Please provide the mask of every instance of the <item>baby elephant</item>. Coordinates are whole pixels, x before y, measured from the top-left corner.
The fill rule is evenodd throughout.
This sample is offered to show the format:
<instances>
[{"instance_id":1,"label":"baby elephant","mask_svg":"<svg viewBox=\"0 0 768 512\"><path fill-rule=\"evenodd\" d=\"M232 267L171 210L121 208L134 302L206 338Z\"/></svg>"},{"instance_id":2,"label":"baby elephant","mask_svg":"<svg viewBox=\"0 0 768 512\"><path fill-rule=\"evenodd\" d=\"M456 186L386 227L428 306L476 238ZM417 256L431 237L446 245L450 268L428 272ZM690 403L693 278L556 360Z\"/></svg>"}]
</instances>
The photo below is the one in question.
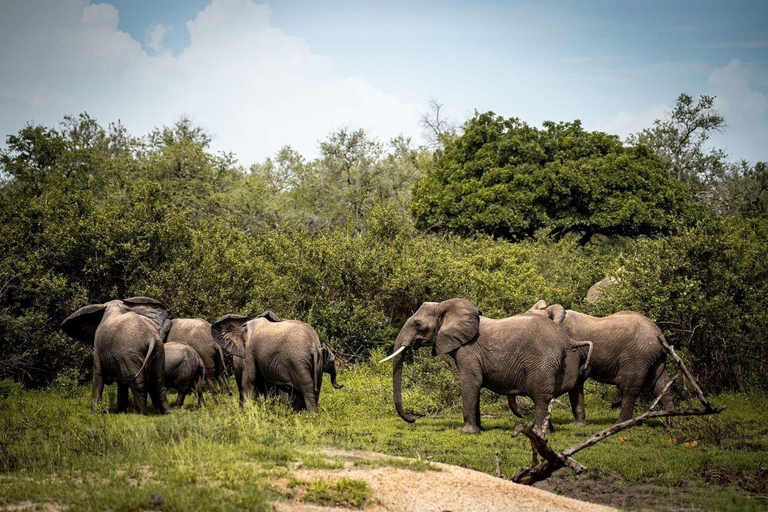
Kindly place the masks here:
<instances>
[{"instance_id":1,"label":"baby elephant","mask_svg":"<svg viewBox=\"0 0 768 512\"><path fill-rule=\"evenodd\" d=\"M183 406L186 395L193 389L198 401L198 407L203 405L202 389L205 378L205 369L202 359L192 347L183 342L167 342L165 346L165 387L177 389L178 395L175 405L179 407Z\"/></svg>"}]
</instances>

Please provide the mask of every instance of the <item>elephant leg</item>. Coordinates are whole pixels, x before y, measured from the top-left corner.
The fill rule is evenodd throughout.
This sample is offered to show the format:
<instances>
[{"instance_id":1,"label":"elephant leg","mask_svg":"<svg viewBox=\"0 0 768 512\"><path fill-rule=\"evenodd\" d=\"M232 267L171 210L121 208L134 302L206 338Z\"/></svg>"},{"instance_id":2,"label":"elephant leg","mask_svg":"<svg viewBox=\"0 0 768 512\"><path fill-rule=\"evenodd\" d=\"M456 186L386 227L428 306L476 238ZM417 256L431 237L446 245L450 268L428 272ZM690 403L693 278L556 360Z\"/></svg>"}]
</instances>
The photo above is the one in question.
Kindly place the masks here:
<instances>
[{"instance_id":1,"label":"elephant leg","mask_svg":"<svg viewBox=\"0 0 768 512\"><path fill-rule=\"evenodd\" d=\"M656 397L663 393L664 393L661 399L662 408L665 410L670 410L674 408L674 405L671 393L669 389L664 391L666 387L671 380L665 368L662 370L653 387L653 392Z\"/></svg>"},{"instance_id":2,"label":"elephant leg","mask_svg":"<svg viewBox=\"0 0 768 512\"><path fill-rule=\"evenodd\" d=\"M286 391L282 390L280 392L280 402L282 406L284 406L293 405L290 394Z\"/></svg>"},{"instance_id":3,"label":"elephant leg","mask_svg":"<svg viewBox=\"0 0 768 512\"><path fill-rule=\"evenodd\" d=\"M139 387L140 386L132 385L131 388L134 400L135 411L143 415L147 415L147 395L146 391L143 386Z\"/></svg>"},{"instance_id":4,"label":"elephant leg","mask_svg":"<svg viewBox=\"0 0 768 512\"><path fill-rule=\"evenodd\" d=\"M198 401L198 407L203 407L204 405L203 394L203 379L198 379L195 383L194 391Z\"/></svg>"},{"instance_id":5,"label":"elephant leg","mask_svg":"<svg viewBox=\"0 0 768 512\"><path fill-rule=\"evenodd\" d=\"M622 390L622 394L620 414L618 422L623 422L632 419L634 412L635 401L641 390L633 387L632 389L626 389Z\"/></svg>"},{"instance_id":6,"label":"elephant leg","mask_svg":"<svg viewBox=\"0 0 768 512\"><path fill-rule=\"evenodd\" d=\"M215 381L213 376L207 374L207 371L206 373L206 382L208 389L211 394L212 395L216 395L218 394L218 390L216 388L216 381Z\"/></svg>"},{"instance_id":7,"label":"elephant leg","mask_svg":"<svg viewBox=\"0 0 768 512\"><path fill-rule=\"evenodd\" d=\"M312 391L303 395L306 410L311 413L318 413L318 407L317 402L318 404L317 396L312 389Z\"/></svg>"},{"instance_id":8,"label":"elephant leg","mask_svg":"<svg viewBox=\"0 0 768 512\"><path fill-rule=\"evenodd\" d=\"M535 409L534 416L534 431L540 435L543 431L544 423L547 419L547 415L549 410L549 404L552 399L552 395L545 395L534 398ZM551 429L551 418L547 426Z\"/></svg>"},{"instance_id":9,"label":"elephant leg","mask_svg":"<svg viewBox=\"0 0 768 512\"><path fill-rule=\"evenodd\" d=\"M176 404L175 402L175 406L180 408L183 407L187 392L187 391L178 390Z\"/></svg>"},{"instance_id":10,"label":"elephant leg","mask_svg":"<svg viewBox=\"0 0 768 512\"><path fill-rule=\"evenodd\" d=\"M569 391L569 399L573 416L574 418L573 424L578 425L586 425L586 420L584 396L583 382L579 382L574 389Z\"/></svg>"},{"instance_id":11,"label":"elephant leg","mask_svg":"<svg viewBox=\"0 0 768 512\"><path fill-rule=\"evenodd\" d=\"M165 377L164 373L165 363L165 356L164 351L155 350L151 358L151 365L147 373L148 377L147 388L153 404L158 411L162 414L167 414L171 411L167 396L167 391L165 385Z\"/></svg>"},{"instance_id":12,"label":"elephant leg","mask_svg":"<svg viewBox=\"0 0 768 512\"><path fill-rule=\"evenodd\" d=\"M260 376L253 357L249 357L245 360L242 375L242 384L241 403L244 403L245 401L254 400L258 394L257 386L261 385L260 380L261 382Z\"/></svg>"},{"instance_id":13,"label":"elephant leg","mask_svg":"<svg viewBox=\"0 0 768 512\"><path fill-rule=\"evenodd\" d=\"M92 382L92 403L91 410L92 414L96 414L98 411L98 407L102 399L104 384L100 371L94 369L93 377Z\"/></svg>"},{"instance_id":14,"label":"elephant leg","mask_svg":"<svg viewBox=\"0 0 768 512\"><path fill-rule=\"evenodd\" d=\"M226 378L224 374L223 373L218 375L217 379L222 393L231 396L232 392L230 388Z\"/></svg>"},{"instance_id":15,"label":"elephant leg","mask_svg":"<svg viewBox=\"0 0 768 512\"><path fill-rule=\"evenodd\" d=\"M481 383L481 379L470 372L460 372L460 383L463 405L463 413L464 425L461 430L462 433L471 434L479 434L481 430L479 402Z\"/></svg>"},{"instance_id":16,"label":"elephant leg","mask_svg":"<svg viewBox=\"0 0 768 512\"><path fill-rule=\"evenodd\" d=\"M292 400L293 406L294 411L298 412L307 410L307 405L305 399L303 395L297 391L294 391Z\"/></svg>"},{"instance_id":17,"label":"elephant leg","mask_svg":"<svg viewBox=\"0 0 768 512\"><path fill-rule=\"evenodd\" d=\"M128 402L128 398L129 388L127 384L121 382L117 382L117 412L126 412L129 406Z\"/></svg>"}]
</instances>

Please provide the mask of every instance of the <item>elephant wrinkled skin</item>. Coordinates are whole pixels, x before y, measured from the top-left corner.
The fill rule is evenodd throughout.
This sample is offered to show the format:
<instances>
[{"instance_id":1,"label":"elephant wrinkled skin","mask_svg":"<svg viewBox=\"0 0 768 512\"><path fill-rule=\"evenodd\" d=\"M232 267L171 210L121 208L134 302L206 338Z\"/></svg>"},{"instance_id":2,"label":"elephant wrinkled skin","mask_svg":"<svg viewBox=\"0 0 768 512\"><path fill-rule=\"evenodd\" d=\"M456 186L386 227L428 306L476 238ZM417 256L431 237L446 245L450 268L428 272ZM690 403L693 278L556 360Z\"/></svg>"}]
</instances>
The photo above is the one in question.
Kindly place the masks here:
<instances>
[{"instance_id":1,"label":"elephant wrinkled skin","mask_svg":"<svg viewBox=\"0 0 768 512\"><path fill-rule=\"evenodd\" d=\"M181 342L168 342L164 344L165 354L165 385L167 389L177 389L177 395L176 407L182 407L186 396L191 391L195 392L198 402L198 407L203 406L203 383L205 379L205 367L202 359L192 346Z\"/></svg>"},{"instance_id":2,"label":"elephant wrinkled skin","mask_svg":"<svg viewBox=\"0 0 768 512\"><path fill-rule=\"evenodd\" d=\"M621 394L619 422L632 419L636 397L643 392L652 391L657 395L663 391L670 379L666 369L666 353L657 338L664 335L655 323L640 313L629 311L623 311L604 317L596 317L570 310L566 310L558 304L548 307L544 301L540 301L531 309L547 316L563 329L567 336L576 340L585 339L592 341L594 346L589 377L601 382L617 386ZM584 419L583 383L571 397L571 405L577 419ZM664 409L673 409L671 393L668 389L660 399Z\"/></svg>"},{"instance_id":3,"label":"elephant wrinkled skin","mask_svg":"<svg viewBox=\"0 0 768 512\"><path fill-rule=\"evenodd\" d=\"M432 345L436 355L450 354L457 365L463 403L464 433L480 433L479 395L481 387L503 395L529 395L535 403L535 429L541 433L550 400L577 387L588 373L591 342L574 342L550 320L540 315L528 313L498 320L484 317L472 303L464 299L451 299L440 303L426 302L406 322L396 339L393 372L393 390L395 405L399 415L408 423L416 420L403 410L401 386L404 350Z\"/></svg>"},{"instance_id":4,"label":"elephant wrinkled skin","mask_svg":"<svg viewBox=\"0 0 768 512\"><path fill-rule=\"evenodd\" d=\"M92 304L79 309L62 322L61 327L69 336L93 346L92 412L96 412L102 397L104 384L118 383L117 409L122 412L128 408L128 388L132 391L136 410L142 414L147 414L146 396L148 392L156 409L163 413L169 412L164 379L165 352L162 340L169 326L167 309L159 302L148 297L135 297L127 299L110 301L103 304Z\"/></svg>"},{"instance_id":5,"label":"elephant wrinkled skin","mask_svg":"<svg viewBox=\"0 0 768 512\"><path fill-rule=\"evenodd\" d=\"M316 412L324 371L331 374L333 387L337 388L335 366L332 355L326 347L321 345L314 329L306 323L295 320L282 320L270 311L248 321L246 317L230 314L223 316L212 325L211 330L213 337L222 348L233 356L236 379L240 393L240 404L259 395L266 395L272 392L281 392L284 402L291 399L294 409Z\"/></svg>"},{"instance_id":6,"label":"elephant wrinkled skin","mask_svg":"<svg viewBox=\"0 0 768 512\"><path fill-rule=\"evenodd\" d=\"M220 386L221 392L228 395L232 394L227 381L227 376L222 349L214 340L211 333L211 324L204 319L196 318L172 319L170 329L165 342L182 342L191 346L198 354L202 360L205 368L206 383L211 394L217 394L216 383Z\"/></svg>"}]
</instances>

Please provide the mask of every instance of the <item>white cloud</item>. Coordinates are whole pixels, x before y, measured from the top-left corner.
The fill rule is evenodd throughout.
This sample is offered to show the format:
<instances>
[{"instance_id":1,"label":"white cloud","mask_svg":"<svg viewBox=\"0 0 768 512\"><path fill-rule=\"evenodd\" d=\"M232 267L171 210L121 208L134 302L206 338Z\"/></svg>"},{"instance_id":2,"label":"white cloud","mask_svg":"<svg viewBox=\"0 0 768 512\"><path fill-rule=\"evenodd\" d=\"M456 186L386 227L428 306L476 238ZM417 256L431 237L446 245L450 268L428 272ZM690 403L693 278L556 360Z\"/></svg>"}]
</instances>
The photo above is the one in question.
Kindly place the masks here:
<instances>
[{"instance_id":1,"label":"white cloud","mask_svg":"<svg viewBox=\"0 0 768 512\"><path fill-rule=\"evenodd\" d=\"M172 31L172 30L159 22L153 24L145 30L145 45L157 54L167 51L164 46L164 40L166 35Z\"/></svg>"},{"instance_id":2,"label":"white cloud","mask_svg":"<svg viewBox=\"0 0 768 512\"><path fill-rule=\"evenodd\" d=\"M764 158L765 149L768 145L768 97L751 88L752 72L744 67L739 59L733 59L725 66L714 70L710 75L707 81L708 88L704 93L716 96L715 104L724 117L728 125L727 129L728 139L717 137L714 141L726 145L725 149L735 158L748 157L754 157L755 150L762 148L762 155L757 158Z\"/></svg>"},{"instance_id":3,"label":"white cloud","mask_svg":"<svg viewBox=\"0 0 768 512\"><path fill-rule=\"evenodd\" d=\"M359 77L340 77L329 59L313 53L306 42L271 26L270 7L247 0L215 0L187 24L191 45L175 58L162 44L168 29L160 23L148 28L146 35L149 55L138 41L118 29L119 13L110 4L90 4L88 0L49 0L43 9L38 1L5 3L0 21L0 130L3 136L17 131L28 121L52 125L65 115L86 111L105 124L120 118L133 134L144 134L156 125L170 124L183 112L215 134L214 148L234 151L245 165L260 160L287 143L309 156L317 151L317 141L323 139L330 131L344 125L364 128L383 140L405 131L407 136L418 132L418 107L378 89Z\"/></svg>"},{"instance_id":4,"label":"white cloud","mask_svg":"<svg viewBox=\"0 0 768 512\"><path fill-rule=\"evenodd\" d=\"M646 128L650 128L655 120L665 118L669 109L668 105L654 105L638 113L622 111L612 117L595 119L589 123L589 128L596 130L603 131L610 134L617 134L624 140L628 135L640 132Z\"/></svg>"}]
</instances>

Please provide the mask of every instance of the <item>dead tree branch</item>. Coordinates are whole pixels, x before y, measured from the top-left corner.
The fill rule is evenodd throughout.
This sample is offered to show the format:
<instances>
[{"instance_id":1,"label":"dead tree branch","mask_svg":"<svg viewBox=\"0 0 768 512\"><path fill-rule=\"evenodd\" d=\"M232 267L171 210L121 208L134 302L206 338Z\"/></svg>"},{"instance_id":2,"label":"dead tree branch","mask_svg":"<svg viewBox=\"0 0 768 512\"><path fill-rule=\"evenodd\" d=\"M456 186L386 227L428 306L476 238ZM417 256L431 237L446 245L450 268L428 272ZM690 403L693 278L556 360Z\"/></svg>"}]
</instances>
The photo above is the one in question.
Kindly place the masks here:
<instances>
[{"instance_id":1,"label":"dead tree branch","mask_svg":"<svg viewBox=\"0 0 768 512\"><path fill-rule=\"evenodd\" d=\"M594 445L610 436L654 418L718 414L725 410L725 406L715 408L706 399L698 384L674 351L673 347L667 344L663 337L659 337L659 341L667 352L678 364L685 375L695 388L704 407L697 409L677 409L657 411L653 410L672 384L671 380L652 403L647 412L635 418L616 424L609 428L602 431L588 439L569 448L559 453L555 452L548 444L545 438L528 425L518 425L514 432L513 437L521 433L529 438L534 454L531 464L517 473L512 479L514 482L529 485L547 478L553 473L559 469L566 466L572 469L577 474L587 469L572 457L577 452ZM536 453L542 456L544 460L539 462ZM546 435L546 422L542 433Z\"/></svg>"},{"instance_id":2,"label":"dead tree branch","mask_svg":"<svg viewBox=\"0 0 768 512\"><path fill-rule=\"evenodd\" d=\"M657 339L664 349L675 361L680 366L681 370L690 383L694 388L698 395L699 399L706 409L713 410L711 404L707 401L703 392L690 372L685 365L680 357L676 353L673 346L668 344L668 343L663 336L658 336Z\"/></svg>"},{"instance_id":3,"label":"dead tree branch","mask_svg":"<svg viewBox=\"0 0 768 512\"><path fill-rule=\"evenodd\" d=\"M496 476L500 478L501 478L500 455L497 448L496 443L492 443L494 444L492 445L494 453L496 470Z\"/></svg>"}]
</instances>

